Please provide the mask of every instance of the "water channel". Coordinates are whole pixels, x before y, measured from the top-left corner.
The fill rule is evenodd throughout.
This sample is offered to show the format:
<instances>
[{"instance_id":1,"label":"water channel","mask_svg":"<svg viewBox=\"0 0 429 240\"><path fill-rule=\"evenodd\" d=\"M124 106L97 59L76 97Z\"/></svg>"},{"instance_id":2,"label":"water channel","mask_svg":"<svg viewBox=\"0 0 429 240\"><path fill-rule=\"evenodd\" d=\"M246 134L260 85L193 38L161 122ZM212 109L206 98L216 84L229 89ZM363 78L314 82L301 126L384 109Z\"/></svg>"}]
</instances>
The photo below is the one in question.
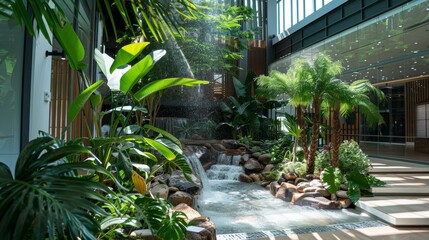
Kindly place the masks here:
<instances>
[{"instance_id":1,"label":"water channel","mask_svg":"<svg viewBox=\"0 0 429 240\"><path fill-rule=\"evenodd\" d=\"M306 228L311 230L318 227L351 224L356 227L363 223L376 222L374 218L364 213L351 209L345 209L323 210L310 207L292 205L271 195L269 191L255 183L243 183L237 180L239 175L243 170L239 163L238 157L234 158L220 154L217 163L205 172L198 158L198 153L188 157L197 175L201 178L203 185L203 190L198 198L194 207L203 215L208 216L216 224L217 234L246 233L269 231L276 231L284 229L299 229Z\"/></svg>"}]
</instances>

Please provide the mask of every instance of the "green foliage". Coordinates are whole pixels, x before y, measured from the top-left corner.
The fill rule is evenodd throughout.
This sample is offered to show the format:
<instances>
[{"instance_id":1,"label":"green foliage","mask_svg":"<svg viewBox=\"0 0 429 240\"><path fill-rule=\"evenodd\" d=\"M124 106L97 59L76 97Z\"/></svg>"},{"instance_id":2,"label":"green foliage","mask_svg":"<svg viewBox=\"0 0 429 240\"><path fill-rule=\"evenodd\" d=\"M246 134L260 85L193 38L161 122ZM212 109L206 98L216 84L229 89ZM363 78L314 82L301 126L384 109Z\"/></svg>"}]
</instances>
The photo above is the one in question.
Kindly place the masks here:
<instances>
[{"instance_id":1,"label":"green foliage","mask_svg":"<svg viewBox=\"0 0 429 240\"><path fill-rule=\"evenodd\" d=\"M270 151L272 158L270 163L275 164L276 164L280 163L284 161L288 161L292 159L292 154L291 152L293 143L292 138L290 135L283 135L276 144L274 144L271 148L270 146Z\"/></svg>"},{"instance_id":2,"label":"green foliage","mask_svg":"<svg viewBox=\"0 0 429 240\"><path fill-rule=\"evenodd\" d=\"M106 24L112 27L115 37L118 38L118 34L117 26L127 26L119 31L126 31L133 36L141 35L145 38L153 37L156 41L163 41L172 35L181 34L183 29L179 26L180 21L178 16L188 19L194 18L195 14L199 12L197 6L190 0L177 0L166 3L161 3L157 1L141 0L122 1L116 0L114 1L96 0L97 9L100 14L106 30ZM60 25L65 20L67 25L71 19L67 19L61 6L64 0L54 0L50 1L38 0L31 0L27 1L21 0L6 0L1 4L0 15L15 18L19 24L25 25L29 32L33 35L40 30L46 39L50 39L49 32L54 24ZM93 1L84 0L81 4L91 6ZM115 19L113 12L119 12L120 19ZM138 30L134 29L133 24L137 24ZM37 24L33 25L32 16ZM27 5L30 10L27 13ZM31 11L33 15L29 15Z\"/></svg>"},{"instance_id":3,"label":"green foliage","mask_svg":"<svg viewBox=\"0 0 429 240\"><path fill-rule=\"evenodd\" d=\"M350 173L356 171L362 174L368 174L369 170L372 168L371 163L367 156L360 148L357 142L352 140L350 141L344 141L340 146L340 154L339 158L340 164L340 168L343 173Z\"/></svg>"},{"instance_id":4,"label":"green foliage","mask_svg":"<svg viewBox=\"0 0 429 240\"><path fill-rule=\"evenodd\" d=\"M96 172L114 179L110 172L90 162L75 162L76 158L84 154L92 154L88 149L80 145L72 144L63 145L58 141L50 137L42 137L33 140L24 148L18 158L16 165L15 177L14 179L8 167L0 162L0 211L2 215L0 222L0 234L3 239L44 239L48 238L53 239L75 239L79 238L90 239L96 239L95 234L99 231L100 226L93 216L106 216L106 212L95 203L100 202L109 203L103 194L114 194L107 186L90 180ZM86 171L90 173L86 175L78 175L77 171Z\"/></svg>"},{"instance_id":5,"label":"green foliage","mask_svg":"<svg viewBox=\"0 0 429 240\"><path fill-rule=\"evenodd\" d=\"M340 146L339 161L339 167L342 173L346 174L350 174L351 172L356 171L362 174L368 174L369 170L372 168L371 163L367 156L360 148L357 142L353 141L354 140L349 141L345 140ZM332 166L332 147L327 147L319 153L316 158L316 167L323 169L329 166Z\"/></svg>"},{"instance_id":6,"label":"green foliage","mask_svg":"<svg viewBox=\"0 0 429 240\"><path fill-rule=\"evenodd\" d=\"M183 212L177 212L169 213L169 209L172 205L163 199L154 199L146 197L141 197L134 200L137 207L137 215L139 219L144 221L149 227L153 231L154 235L159 237L160 239L171 240L180 240L185 239L187 232L186 230L187 224L185 220L186 216Z\"/></svg>"},{"instance_id":7,"label":"green foliage","mask_svg":"<svg viewBox=\"0 0 429 240\"><path fill-rule=\"evenodd\" d=\"M283 172L287 172L294 173L299 174L297 175L301 176L305 175L306 169L306 164L303 162L288 162L281 164L281 166L282 170L283 168Z\"/></svg>"},{"instance_id":8,"label":"green foliage","mask_svg":"<svg viewBox=\"0 0 429 240\"><path fill-rule=\"evenodd\" d=\"M340 185L343 183L344 179L343 180L343 175L339 169L338 168L328 167L324 169L321 174L320 177L323 182L327 184L326 187L327 190L332 194L336 192L340 189Z\"/></svg>"}]
</instances>

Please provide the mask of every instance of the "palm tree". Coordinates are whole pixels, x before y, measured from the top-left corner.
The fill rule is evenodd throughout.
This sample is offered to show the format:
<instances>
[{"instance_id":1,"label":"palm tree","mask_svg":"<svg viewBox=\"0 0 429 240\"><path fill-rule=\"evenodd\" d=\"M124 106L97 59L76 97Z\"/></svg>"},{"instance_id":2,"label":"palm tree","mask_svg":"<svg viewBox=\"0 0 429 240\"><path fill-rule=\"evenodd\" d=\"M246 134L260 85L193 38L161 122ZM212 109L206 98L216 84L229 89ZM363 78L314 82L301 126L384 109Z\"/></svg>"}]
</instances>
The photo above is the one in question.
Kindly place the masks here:
<instances>
[{"instance_id":1,"label":"palm tree","mask_svg":"<svg viewBox=\"0 0 429 240\"><path fill-rule=\"evenodd\" d=\"M306 160L308 155L307 138L307 132L304 126L303 113L303 109L310 104L312 97L310 93L311 85L309 81L309 76L307 72L301 71L301 66L305 64L305 59L300 59L293 63L287 73L282 73L278 71L272 71L269 76L262 76L258 77L257 82L258 86L257 93L258 95L269 96L275 98L279 95L286 94L289 102L296 108L296 114L298 126L301 129L300 134L301 144L304 151L304 157Z\"/></svg>"},{"instance_id":2,"label":"palm tree","mask_svg":"<svg viewBox=\"0 0 429 240\"><path fill-rule=\"evenodd\" d=\"M341 130L339 116L347 116L350 112L359 108L360 113L364 116L370 125L383 123L383 119L378 110L378 108L370 99L369 94L372 94L382 101L385 100L384 93L380 90L372 85L368 80L359 80L350 84L342 83L334 95L327 96L322 104L322 108L324 109L325 117L332 109L333 121L333 154L332 163L334 167L339 167L339 158L340 136Z\"/></svg>"},{"instance_id":3,"label":"palm tree","mask_svg":"<svg viewBox=\"0 0 429 240\"><path fill-rule=\"evenodd\" d=\"M319 134L321 105L325 97L336 94L341 87L341 81L334 77L342 72L342 67L340 61L333 62L329 56L322 54L318 54L312 64L303 61L299 68L300 74L307 77L310 87L305 87L305 89L309 90L312 96L313 124L313 130L311 138L309 153L307 161L307 174L313 174L314 170L315 156L317 148Z\"/></svg>"}]
</instances>

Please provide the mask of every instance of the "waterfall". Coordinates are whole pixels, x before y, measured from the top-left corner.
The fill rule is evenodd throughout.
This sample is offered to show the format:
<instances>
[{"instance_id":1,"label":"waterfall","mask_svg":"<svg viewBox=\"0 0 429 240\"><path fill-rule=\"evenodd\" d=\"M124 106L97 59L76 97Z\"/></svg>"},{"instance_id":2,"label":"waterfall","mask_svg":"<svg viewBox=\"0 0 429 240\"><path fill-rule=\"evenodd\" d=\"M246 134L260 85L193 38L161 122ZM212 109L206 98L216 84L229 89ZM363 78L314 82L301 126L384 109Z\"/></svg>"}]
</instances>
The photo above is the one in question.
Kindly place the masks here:
<instances>
[{"instance_id":1,"label":"waterfall","mask_svg":"<svg viewBox=\"0 0 429 240\"><path fill-rule=\"evenodd\" d=\"M208 179L213 180L234 180L238 181L239 175L244 172L242 166L224 165L220 165L216 164L211 167L207 172Z\"/></svg>"},{"instance_id":2,"label":"waterfall","mask_svg":"<svg viewBox=\"0 0 429 240\"><path fill-rule=\"evenodd\" d=\"M195 175L200 179L203 186L203 189L207 189L210 188L209 181L209 180L205 171L199 159L199 154L198 152L196 153L192 153L191 155L187 155L185 156L188 162L191 166Z\"/></svg>"}]
</instances>

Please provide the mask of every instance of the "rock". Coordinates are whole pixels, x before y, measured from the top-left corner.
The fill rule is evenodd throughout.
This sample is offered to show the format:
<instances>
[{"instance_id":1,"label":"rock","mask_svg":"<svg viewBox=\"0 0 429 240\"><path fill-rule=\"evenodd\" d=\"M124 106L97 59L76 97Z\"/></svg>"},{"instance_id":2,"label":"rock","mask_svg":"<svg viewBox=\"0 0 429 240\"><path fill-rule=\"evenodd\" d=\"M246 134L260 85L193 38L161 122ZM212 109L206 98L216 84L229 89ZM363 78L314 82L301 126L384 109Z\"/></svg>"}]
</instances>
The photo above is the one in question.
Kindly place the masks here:
<instances>
[{"instance_id":1,"label":"rock","mask_svg":"<svg viewBox=\"0 0 429 240\"><path fill-rule=\"evenodd\" d=\"M337 200L338 203L340 208L344 208L344 209L349 207L352 203L352 201L348 198L341 198Z\"/></svg>"},{"instance_id":2,"label":"rock","mask_svg":"<svg viewBox=\"0 0 429 240\"><path fill-rule=\"evenodd\" d=\"M173 206L176 206L182 203L184 203L188 205L188 206L192 206L193 204L193 197L189 193L181 191L179 191L174 193L168 197L168 201L172 203Z\"/></svg>"},{"instance_id":3,"label":"rock","mask_svg":"<svg viewBox=\"0 0 429 240\"><path fill-rule=\"evenodd\" d=\"M323 196L327 198L330 198L331 195L328 190L327 190L323 188L319 188L315 190L317 191L316 192L321 194Z\"/></svg>"},{"instance_id":4,"label":"rock","mask_svg":"<svg viewBox=\"0 0 429 240\"><path fill-rule=\"evenodd\" d=\"M286 181L291 184L295 184L295 181L293 180L288 180L290 181Z\"/></svg>"},{"instance_id":5,"label":"rock","mask_svg":"<svg viewBox=\"0 0 429 240\"><path fill-rule=\"evenodd\" d=\"M319 188L323 187L323 185L321 181L319 180L321 179L314 179L310 181L310 186L314 187L318 187Z\"/></svg>"},{"instance_id":6,"label":"rock","mask_svg":"<svg viewBox=\"0 0 429 240\"><path fill-rule=\"evenodd\" d=\"M178 191L181 191L176 187L169 187L169 193L174 193Z\"/></svg>"},{"instance_id":7,"label":"rock","mask_svg":"<svg viewBox=\"0 0 429 240\"><path fill-rule=\"evenodd\" d=\"M299 177L295 179L295 185L297 185L302 182L308 182L308 180L304 178L299 178Z\"/></svg>"},{"instance_id":8,"label":"rock","mask_svg":"<svg viewBox=\"0 0 429 240\"><path fill-rule=\"evenodd\" d=\"M331 194L330 200L331 198L332 201L336 201L337 199L337 195L335 194Z\"/></svg>"},{"instance_id":9,"label":"rock","mask_svg":"<svg viewBox=\"0 0 429 240\"><path fill-rule=\"evenodd\" d=\"M157 178L158 182L165 184L167 184L168 179L171 177L170 174L165 173L163 174L158 176Z\"/></svg>"},{"instance_id":10,"label":"rock","mask_svg":"<svg viewBox=\"0 0 429 240\"><path fill-rule=\"evenodd\" d=\"M296 185L297 189L297 191L301 193L304 192L304 189L310 187L310 184L307 182L301 182Z\"/></svg>"},{"instance_id":11,"label":"rock","mask_svg":"<svg viewBox=\"0 0 429 240\"><path fill-rule=\"evenodd\" d=\"M295 186L292 184L286 183L282 183L278 189L275 195L275 197L283 200L284 201L290 202L292 198L293 194L293 193L297 191L296 186Z\"/></svg>"},{"instance_id":12,"label":"rock","mask_svg":"<svg viewBox=\"0 0 429 240\"><path fill-rule=\"evenodd\" d=\"M193 181L194 182L188 182L190 181L186 180L182 172L178 170L174 171L173 172L169 180L169 186L172 187L177 187L180 191L184 191L190 194L194 195L198 193L201 189L202 185L201 186L201 181L192 174L190 174L190 176Z\"/></svg>"},{"instance_id":13,"label":"rock","mask_svg":"<svg viewBox=\"0 0 429 240\"><path fill-rule=\"evenodd\" d=\"M134 230L130 235L133 239L137 239L154 240L158 240L158 238L154 236L153 237L152 230L148 229L141 229L139 230Z\"/></svg>"},{"instance_id":14,"label":"rock","mask_svg":"<svg viewBox=\"0 0 429 240\"><path fill-rule=\"evenodd\" d=\"M243 162L247 162L250 158L250 154L245 154L243 155L242 156L242 160Z\"/></svg>"},{"instance_id":15,"label":"rock","mask_svg":"<svg viewBox=\"0 0 429 240\"><path fill-rule=\"evenodd\" d=\"M243 173L239 175L239 181L249 183L253 182L253 179L248 175L244 173Z\"/></svg>"},{"instance_id":16,"label":"rock","mask_svg":"<svg viewBox=\"0 0 429 240\"><path fill-rule=\"evenodd\" d=\"M295 205L300 205L304 206L304 205L308 206L308 199L303 203L299 203L305 198L309 198L324 197L321 194L317 193L303 193L295 192L292 194L291 203Z\"/></svg>"},{"instance_id":17,"label":"rock","mask_svg":"<svg viewBox=\"0 0 429 240\"><path fill-rule=\"evenodd\" d=\"M312 174L308 174L304 177L307 179L311 179L310 180L314 179L318 179L318 177Z\"/></svg>"},{"instance_id":18,"label":"rock","mask_svg":"<svg viewBox=\"0 0 429 240\"><path fill-rule=\"evenodd\" d=\"M268 187L266 186L270 185L271 182L269 181L262 181L260 184L260 186L264 187Z\"/></svg>"},{"instance_id":19,"label":"rock","mask_svg":"<svg viewBox=\"0 0 429 240\"><path fill-rule=\"evenodd\" d=\"M261 179L259 175L259 174L252 173L252 174L249 175L249 176L253 181L254 182L262 181L261 180Z\"/></svg>"},{"instance_id":20,"label":"rock","mask_svg":"<svg viewBox=\"0 0 429 240\"><path fill-rule=\"evenodd\" d=\"M260 152L254 152L251 154L251 158L252 157L256 159L258 159L261 154Z\"/></svg>"},{"instance_id":21,"label":"rock","mask_svg":"<svg viewBox=\"0 0 429 240\"><path fill-rule=\"evenodd\" d=\"M339 198L348 198L347 191L342 190L338 190L336 193L336 196Z\"/></svg>"},{"instance_id":22,"label":"rock","mask_svg":"<svg viewBox=\"0 0 429 240\"><path fill-rule=\"evenodd\" d=\"M248 174L253 173L259 172L264 169L264 166L257 161L253 159L249 159L244 165L245 172Z\"/></svg>"},{"instance_id":23,"label":"rock","mask_svg":"<svg viewBox=\"0 0 429 240\"><path fill-rule=\"evenodd\" d=\"M312 202L310 206L315 207L313 208L331 209L337 209L339 205L337 202L328 200L324 197L316 197L311 200Z\"/></svg>"},{"instance_id":24,"label":"rock","mask_svg":"<svg viewBox=\"0 0 429 240\"><path fill-rule=\"evenodd\" d=\"M261 172L261 177L263 181L277 181L278 179L278 177L276 173L272 172Z\"/></svg>"},{"instance_id":25,"label":"rock","mask_svg":"<svg viewBox=\"0 0 429 240\"><path fill-rule=\"evenodd\" d=\"M289 181L290 180L294 180L298 178L298 175L295 173L287 172L289 173L284 173L283 172L282 177Z\"/></svg>"},{"instance_id":26,"label":"rock","mask_svg":"<svg viewBox=\"0 0 429 240\"><path fill-rule=\"evenodd\" d=\"M267 164L262 171L262 173L266 173L269 172L275 168L276 167L272 164Z\"/></svg>"},{"instance_id":27,"label":"rock","mask_svg":"<svg viewBox=\"0 0 429 240\"><path fill-rule=\"evenodd\" d=\"M158 184L154 186L148 191L154 196L160 198L167 199L169 194L169 187L165 184Z\"/></svg>"},{"instance_id":28,"label":"rock","mask_svg":"<svg viewBox=\"0 0 429 240\"><path fill-rule=\"evenodd\" d=\"M188 238L186 239L193 240L216 240L216 230L215 226L213 222L211 222L209 218L204 216L194 218L191 225L200 228L204 229L203 230L199 229L196 229L196 231L189 230L189 227L188 230Z\"/></svg>"},{"instance_id":29,"label":"rock","mask_svg":"<svg viewBox=\"0 0 429 240\"><path fill-rule=\"evenodd\" d=\"M341 184L340 187L341 190L343 190L347 191L348 190L348 186L345 184Z\"/></svg>"},{"instance_id":30,"label":"rock","mask_svg":"<svg viewBox=\"0 0 429 240\"><path fill-rule=\"evenodd\" d=\"M181 203L172 208L172 210L173 212L178 211L180 211L186 214L187 218L185 219L187 223L188 223L194 219L202 216L199 212L188 205L184 203Z\"/></svg>"},{"instance_id":31,"label":"rock","mask_svg":"<svg viewBox=\"0 0 429 240\"><path fill-rule=\"evenodd\" d=\"M280 180L276 181L280 184L282 184L284 182L289 182L285 180L287 179L285 179L281 177L281 178L278 179Z\"/></svg>"},{"instance_id":32,"label":"rock","mask_svg":"<svg viewBox=\"0 0 429 240\"><path fill-rule=\"evenodd\" d=\"M271 154L269 153L265 153L267 154L262 154L258 157L258 161L265 166L265 165L269 164L269 163L271 159Z\"/></svg>"},{"instance_id":33,"label":"rock","mask_svg":"<svg viewBox=\"0 0 429 240\"><path fill-rule=\"evenodd\" d=\"M270 193L274 196L276 195L277 191L280 187L280 185L276 182L270 182L272 183L268 186L270 186L269 190L270 188Z\"/></svg>"},{"instance_id":34,"label":"rock","mask_svg":"<svg viewBox=\"0 0 429 240\"><path fill-rule=\"evenodd\" d=\"M309 192L317 192L315 191L319 188L310 186L303 189L303 191L304 193Z\"/></svg>"},{"instance_id":35,"label":"rock","mask_svg":"<svg viewBox=\"0 0 429 240\"><path fill-rule=\"evenodd\" d=\"M217 150L218 151L222 151L222 152L227 149L226 148L224 145L217 143L216 144L212 144L213 149Z\"/></svg>"}]
</instances>

